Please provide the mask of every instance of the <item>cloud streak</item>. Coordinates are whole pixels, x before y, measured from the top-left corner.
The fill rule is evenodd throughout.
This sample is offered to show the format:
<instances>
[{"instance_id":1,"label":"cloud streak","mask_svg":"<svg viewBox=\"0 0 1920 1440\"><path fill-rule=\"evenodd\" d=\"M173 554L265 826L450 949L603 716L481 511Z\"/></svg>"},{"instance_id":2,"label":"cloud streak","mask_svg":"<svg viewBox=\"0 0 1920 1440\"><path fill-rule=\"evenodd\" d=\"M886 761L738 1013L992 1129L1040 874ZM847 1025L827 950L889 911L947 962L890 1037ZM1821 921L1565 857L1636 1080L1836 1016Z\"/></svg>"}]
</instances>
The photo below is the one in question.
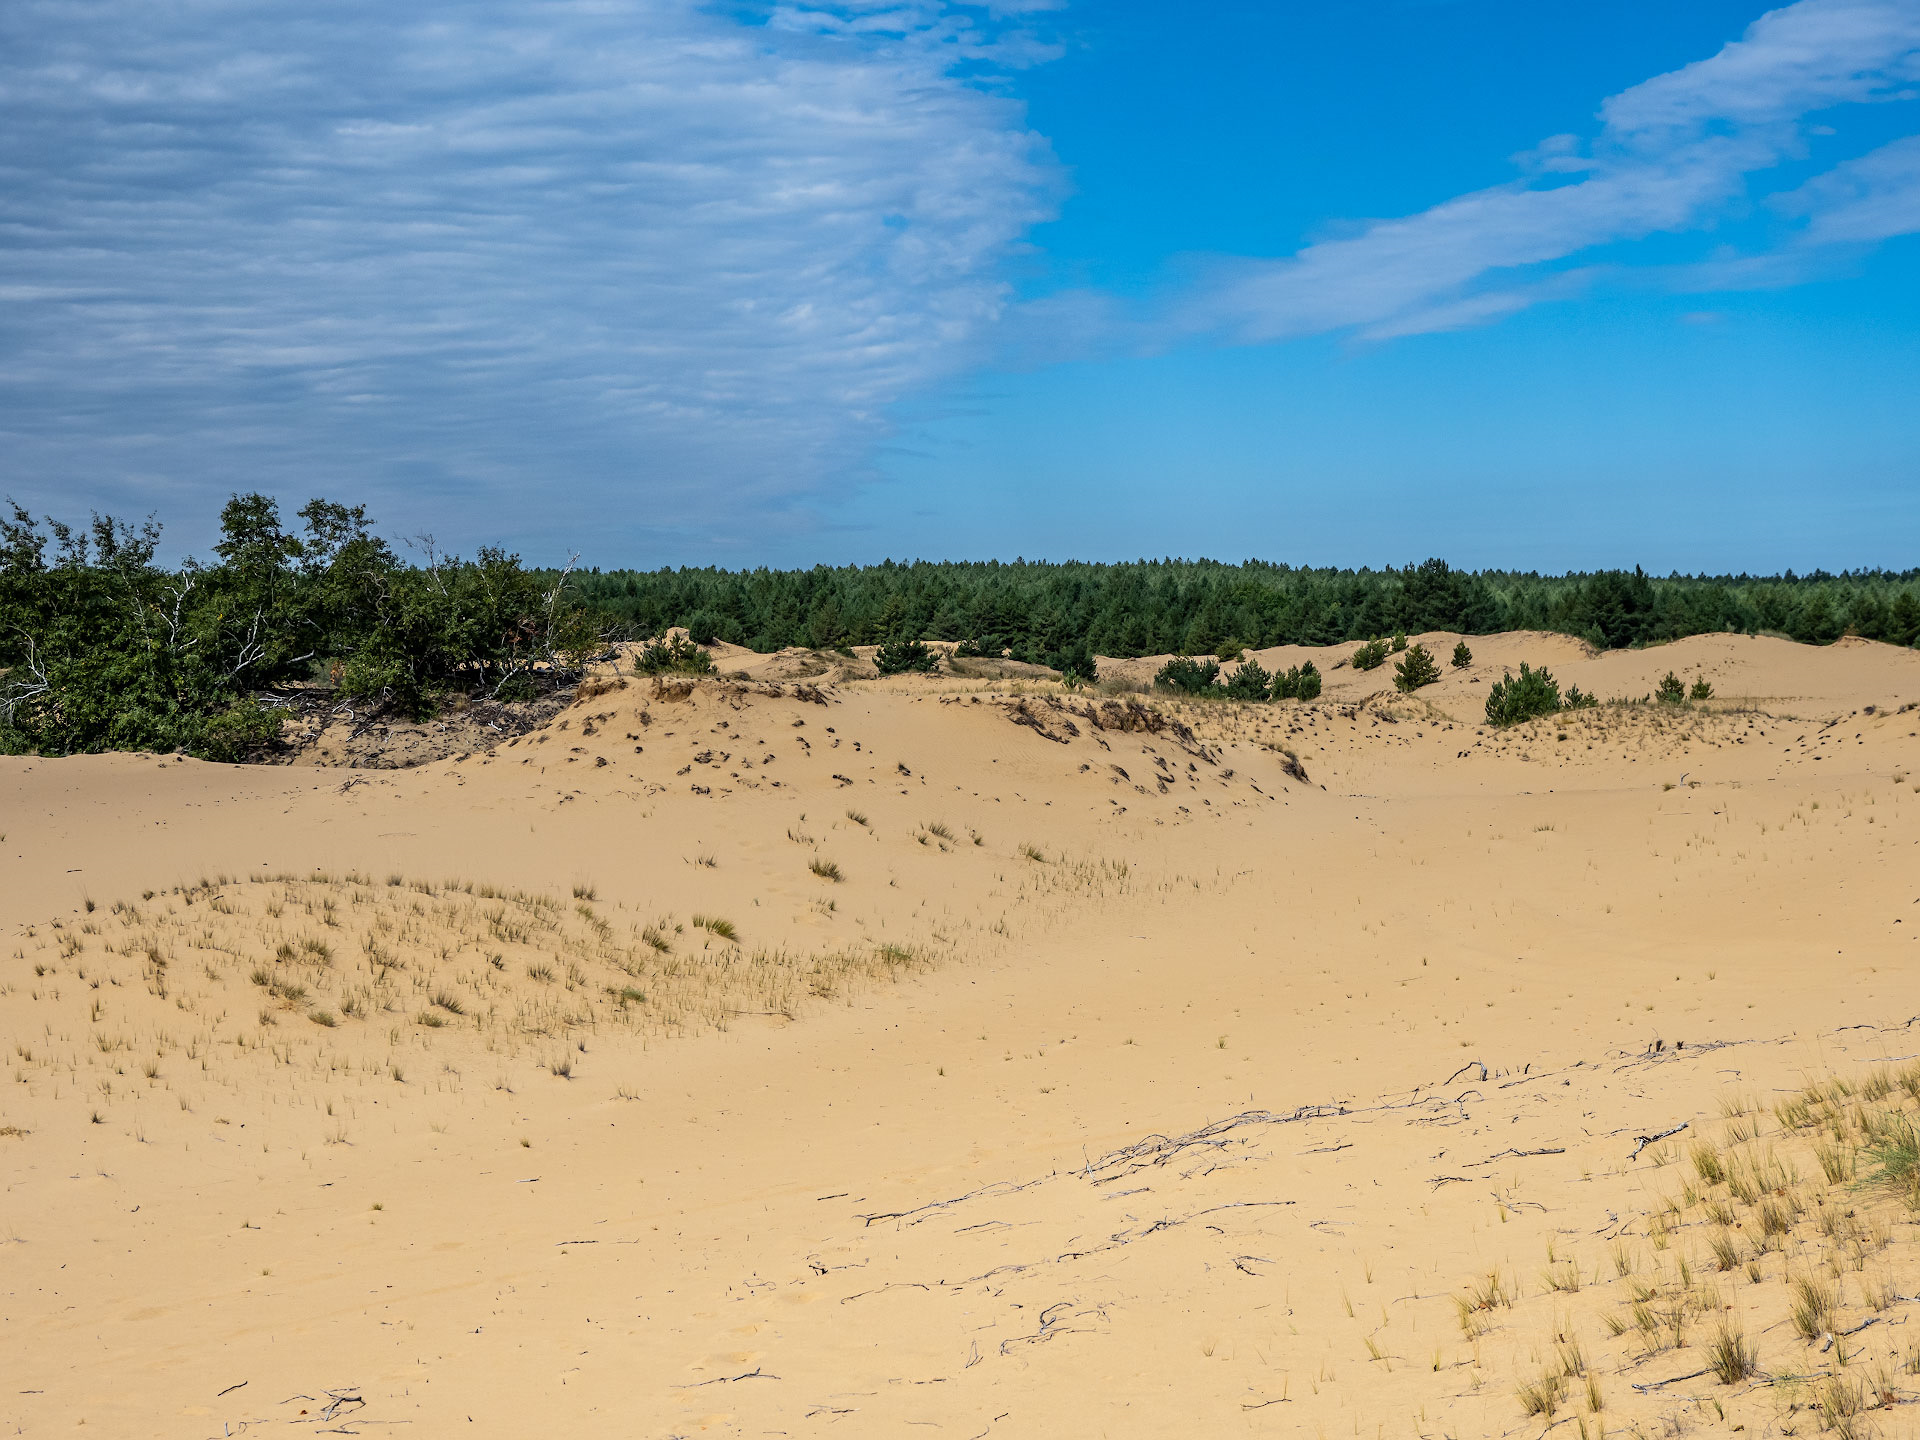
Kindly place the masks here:
<instances>
[{"instance_id":1,"label":"cloud streak","mask_svg":"<svg viewBox=\"0 0 1920 1440\"><path fill-rule=\"evenodd\" d=\"M1749 203L1753 178L1807 154L1808 117L1839 107L1911 99L1920 80L1920 4L1912 0L1803 0L1765 15L1716 55L1647 81L1603 102L1599 132L1588 145L1573 136L1553 136L1521 161L1528 173L1510 183L1463 195L1415 215L1370 223L1350 237L1313 244L1284 259L1217 261L1205 282L1170 307L1161 334L1213 334L1237 343L1262 343L1333 331L1375 339L1479 325L1581 287L1587 277L1571 266L1592 265L1603 248L1711 229ZM1903 141L1848 164L1794 192L1804 230L1786 241L1803 273L1806 248L1887 238L1915 230L1915 151ZM1724 265L1669 277L1682 285L1735 274Z\"/></svg>"},{"instance_id":2,"label":"cloud streak","mask_svg":"<svg viewBox=\"0 0 1920 1440\"><path fill-rule=\"evenodd\" d=\"M1007 19L936 3L781 5L760 25L717 17L690 0L606 0L263 6L240 0L18 0L0 10L0 452L0 487L49 504L80 487L135 509L244 484L371 495L384 519L425 518L454 494L506 531L548 539L589 525L633 534L785 515L858 466L892 403L975 363L1009 300L1003 265L1057 194L1057 167L1013 100L953 73L991 74L1047 58L1006 4Z\"/></svg>"}]
</instances>

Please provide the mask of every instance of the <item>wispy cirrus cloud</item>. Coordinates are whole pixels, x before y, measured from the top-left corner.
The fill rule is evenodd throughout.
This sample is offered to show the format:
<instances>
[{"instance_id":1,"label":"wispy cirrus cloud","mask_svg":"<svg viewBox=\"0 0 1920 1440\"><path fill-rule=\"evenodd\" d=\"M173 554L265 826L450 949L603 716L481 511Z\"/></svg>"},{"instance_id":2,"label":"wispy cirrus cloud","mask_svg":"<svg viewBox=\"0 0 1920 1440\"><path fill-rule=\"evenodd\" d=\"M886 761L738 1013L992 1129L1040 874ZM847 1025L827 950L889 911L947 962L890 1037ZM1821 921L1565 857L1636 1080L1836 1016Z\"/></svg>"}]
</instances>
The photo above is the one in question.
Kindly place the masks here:
<instances>
[{"instance_id":1,"label":"wispy cirrus cloud","mask_svg":"<svg viewBox=\"0 0 1920 1440\"><path fill-rule=\"evenodd\" d=\"M426 519L452 494L520 536L720 528L785 511L858 466L891 403L975 362L1009 300L1003 263L1054 203L1058 169L1016 102L976 78L1047 56L1017 20L1033 3L972 7L934 3L781 4L743 22L686 0L432 0L404 7L358 0L299 7L226 0L19 0L0 9L0 488L49 505L76 491L172 513L236 485L369 496L385 520Z\"/></svg>"},{"instance_id":2,"label":"wispy cirrus cloud","mask_svg":"<svg viewBox=\"0 0 1920 1440\"><path fill-rule=\"evenodd\" d=\"M1333 331L1375 339L1482 324L1584 287L1605 248L1710 230L1752 202L1756 178L1806 154L1810 117L1845 106L1913 100L1920 81L1920 0L1802 0L1766 14L1717 54L1626 90L1601 104L1596 136L1553 136L1519 160L1524 174L1510 183L1466 194L1414 215L1371 222L1348 236L1312 244L1284 258L1224 260L1136 334L1213 334L1237 343L1258 343ZM1665 282L1679 286L1760 283L1758 276L1804 275L1812 247L1883 239L1917 229L1914 141L1901 141L1798 187L1781 211L1804 221L1801 230L1774 237L1781 253L1758 264L1725 260L1681 272L1660 259ZM1608 256L1610 268L1636 264L1630 254ZM1085 323L1097 330L1109 314Z\"/></svg>"}]
</instances>

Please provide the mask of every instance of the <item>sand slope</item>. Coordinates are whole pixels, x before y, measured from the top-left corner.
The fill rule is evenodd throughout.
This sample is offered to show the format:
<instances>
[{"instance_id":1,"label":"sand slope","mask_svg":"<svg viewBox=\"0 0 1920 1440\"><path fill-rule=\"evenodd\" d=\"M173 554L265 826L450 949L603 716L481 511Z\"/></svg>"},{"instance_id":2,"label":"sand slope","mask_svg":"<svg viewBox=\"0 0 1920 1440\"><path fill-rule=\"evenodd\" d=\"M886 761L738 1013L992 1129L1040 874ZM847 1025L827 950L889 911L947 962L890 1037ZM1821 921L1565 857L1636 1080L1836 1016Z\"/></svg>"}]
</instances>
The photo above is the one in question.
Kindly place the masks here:
<instances>
[{"instance_id":1,"label":"sand slope","mask_svg":"<svg viewBox=\"0 0 1920 1440\"><path fill-rule=\"evenodd\" d=\"M1920 880L1920 657L1882 647L1715 637L1597 658L1561 637L1476 637L1474 667L1410 698L1342 669L1319 705L1152 704L965 679L614 686L589 695L539 735L409 772L251 770L125 756L0 762L0 1014L10 1067L0 1099L0 1313L11 1381L0 1416L24 1432L210 1435L343 1419L428 1433L858 1434L1511 1433L1527 1424L1514 1393L1572 1325L1604 1379L1609 1429L1709 1411L1686 1388L1631 1389L1691 1369L1671 1347L1624 1346L1601 1327L1663 1265L1648 1227L1731 1090L1771 1105L1810 1074L1913 1053ZM1708 675L1723 701L1697 710L1604 708L1495 735L1476 723L1486 682L1524 658L1604 696L1644 694L1664 672ZM1769 1369L1825 1363L1772 1319L1787 1299L1784 1248L1741 1294ZM1496 1268L1518 1294L1470 1334L1452 1299ZM1913 1224L1895 1213L1873 1267L1907 1265ZM1782 1422L1774 1386L1739 1400L1754 1430ZM1690 1208L1677 1233L1697 1256L1714 1228ZM1638 1137L1685 1122L1694 1128L1631 1159ZM1571 1262L1585 1282L1569 1295L1542 1278ZM1616 1275L1610 1247L1626 1239L1638 1269Z\"/></svg>"}]
</instances>

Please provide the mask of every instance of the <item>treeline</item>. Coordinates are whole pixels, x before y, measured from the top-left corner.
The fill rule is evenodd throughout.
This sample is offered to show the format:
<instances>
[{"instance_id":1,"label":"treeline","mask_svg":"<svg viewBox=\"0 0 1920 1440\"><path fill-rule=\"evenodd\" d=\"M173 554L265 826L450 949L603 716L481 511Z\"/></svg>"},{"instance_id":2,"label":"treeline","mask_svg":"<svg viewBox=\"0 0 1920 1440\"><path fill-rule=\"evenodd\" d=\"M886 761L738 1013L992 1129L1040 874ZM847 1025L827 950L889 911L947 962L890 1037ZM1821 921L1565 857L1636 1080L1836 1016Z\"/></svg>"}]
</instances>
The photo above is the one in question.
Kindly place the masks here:
<instances>
[{"instance_id":1,"label":"treeline","mask_svg":"<svg viewBox=\"0 0 1920 1440\"><path fill-rule=\"evenodd\" d=\"M270 691L290 681L325 678L347 697L420 715L451 691L523 698L563 677L599 645L605 618L591 615L556 577L536 576L505 552L485 548L469 561L424 548L408 563L371 529L363 509L316 499L298 511L299 527L288 530L271 498L237 496L223 509L215 562L166 568L154 563L161 527L96 515L86 527L35 519L11 501L0 516L0 753L183 749L209 758L237 759L275 739L281 725Z\"/></svg>"},{"instance_id":2,"label":"treeline","mask_svg":"<svg viewBox=\"0 0 1920 1440\"><path fill-rule=\"evenodd\" d=\"M1458 570L1437 559L1399 569L1333 571L1254 561L1238 564L1169 560L1122 563L895 563L798 571L690 569L593 572L576 578L581 599L639 635L685 625L698 643L721 639L765 652L790 646L825 648L925 637L961 641L971 650L1052 665L1083 650L1121 658L1170 653L1200 655L1281 644L1328 645L1425 630L1485 634L1526 628L1567 633L1606 648L1624 648L1714 632L1775 633L1818 645L1850 633L1911 647L1920 635L1920 570L1776 576L1650 576L1639 570L1566 575Z\"/></svg>"},{"instance_id":3,"label":"treeline","mask_svg":"<svg viewBox=\"0 0 1920 1440\"><path fill-rule=\"evenodd\" d=\"M363 509L315 499L288 521L270 497L237 495L223 508L213 559L170 567L155 563L161 528L97 515L86 526L34 518L16 504L0 508L0 752L168 749L233 759L272 741L279 727L276 699L290 684L318 682L353 700L421 716L453 694L522 698L564 682L610 640L651 638L682 625L702 644L721 639L762 650L883 644L901 668L915 668L924 638L959 641L962 655L1007 655L1090 680L1094 655L1219 655L1282 643L1323 645L1433 630L1481 634L1522 628L1561 631L1613 649L1714 631L1774 632L1817 644L1851 633L1910 646L1920 637L1920 572L1654 578L1639 571L1560 576L1455 570L1441 560L1376 572L1169 560L1114 564L902 563L804 570L531 571L500 548L462 560L420 543L405 557L375 532ZM652 663L688 669L689 657L663 647ZM1288 694L1317 676L1270 677Z\"/></svg>"}]
</instances>

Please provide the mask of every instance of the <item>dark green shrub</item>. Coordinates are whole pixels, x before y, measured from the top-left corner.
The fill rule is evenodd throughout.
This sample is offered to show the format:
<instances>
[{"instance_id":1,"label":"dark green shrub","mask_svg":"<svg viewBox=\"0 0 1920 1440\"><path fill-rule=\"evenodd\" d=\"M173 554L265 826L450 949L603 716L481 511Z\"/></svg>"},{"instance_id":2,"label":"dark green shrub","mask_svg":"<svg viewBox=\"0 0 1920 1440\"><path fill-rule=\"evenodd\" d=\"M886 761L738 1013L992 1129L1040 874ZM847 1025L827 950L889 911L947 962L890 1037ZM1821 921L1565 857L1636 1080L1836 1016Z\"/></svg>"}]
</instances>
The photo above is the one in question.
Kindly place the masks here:
<instances>
[{"instance_id":1,"label":"dark green shrub","mask_svg":"<svg viewBox=\"0 0 1920 1440\"><path fill-rule=\"evenodd\" d=\"M1684 703L1686 696L1685 684L1670 670L1660 682L1655 692L1656 698L1662 702L1674 704Z\"/></svg>"},{"instance_id":2,"label":"dark green shrub","mask_svg":"<svg viewBox=\"0 0 1920 1440\"><path fill-rule=\"evenodd\" d=\"M1168 661L1156 674L1153 682L1156 687L1188 694L1202 694L1213 688L1220 672L1218 661L1209 659L1203 663L1187 656L1181 656Z\"/></svg>"},{"instance_id":3,"label":"dark green shrub","mask_svg":"<svg viewBox=\"0 0 1920 1440\"><path fill-rule=\"evenodd\" d=\"M1572 685L1566 693L1561 704L1562 709L1579 709L1596 707L1599 703L1596 696L1582 692L1577 685Z\"/></svg>"},{"instance_id":4,"label":"dark green shrub","mask_svg":"<svg viewBox=\"0 0 1920 1440\"><path fill-rule=\"evenodd\" d=\"M938 670L939 656L919 640L894 639L881 646L874 657L876 666L882 676L911 672L932 673Z\"/></svg>"},{"instance_id":5,"label":"dark green shrub","mask_svg":"<svg viewBox=\"0 0 1920 1440\"><path fill-rule=\"evenodd\" d=\"M1464 669L1471 665L1473 657L1472 652L1464 640L1456 643L1452 654L1451 665L1457 669Z\"/></svg>"},{"instance_id":6,"label":"dark green shrub","mask_svg":"<svg viewBox=\"0 0 1920 1440\"><path fill-rule=\"evenodd\" d=\"M239 701L207 718L201 728L198 743L189 748L206 759L227 762L235 762L256 756L279 738L281 727L279 714L268 707L249 701Z\"/></svg>"},{"instance_id":7,"label":"dark green shrub","mask_svg":"<svg viewBox=\"0 0 1920 1440\"><path fill-rule=\"evenodd\" d=\"M1322 676L1312 661L1308 660L1299 668L1298 677L1294 685L1294 697L1306 701L1317 699L1322 692Z\"/></svg>"},{"instance_id":8,"label":"dark green shrub","mask_svg":"<svg viewBox=\"0 0 1920 1440\"><path fill-rule=\"evenodd\" d=\"M643 645L633 661L637 673L651 675L670 673L697 674L711 674L715 668L710 655L687 637L671 636L652 640Z\"/></svg>"},{"instance_id":9,"label":"dark green shrub","mask_svg":"<svg viewBox=\"0 0 1920 1440\"><path fill-rule=\"evenodd\" d=\"M1353 654L1351 661L1353 668L1358 671L1369 671L1385 663L1389 652L1386 640L1375 639L1360 646Z\"/></svg>"},{"instance_id":10,"label":"dark green shrub","mask_svg":"<svg viewBox=\"0 0 1920 1440\"><path fill-rule=\"evenodd\" d=\"M1095 683L1098 678L1097 665L1089 647L1084 641L1076 641L1048 656L1048 665L1060 672L1064 684L1072 690Z\"/></svg>"},{"instance_id":11,"label":"dark green shrub","mask_svg":"<svg viewBox=\"0 0 1920 1440\"><path fill-rule=\"evenodd\" d=\"M1273 677L1255 658L1247 658L1225 684L1229 696L1238 700L1261 701L1269 698Z\"/></svg>"},{"instance_id":12,"label":"dark green shrub","mask_svg":"<svg viewBox=\"0 0 1920 1440\"><path fill-rule=\"evenodd\" d=\"M1547 669L1533 670L1523 661L1518 676L1510 675L1495 683L1489 692L1485 712L1488 723L1497 726L1507 726L1560 710L1562 701L1558 685Z\"/></svg>"},{"instance_id":13,"label":"dark green shrub","mask_svg":"<svg viewBox=\"0 0 1920 1440\"><path fill-rule=\"evenodd\" d=\"M1441 678L1438 664L1423 645L1416 644L1407 650L1404 657L1395 667L1395 688L1405 693L1410 693L1422 687L1436 682Z\"/></svg>"},{"instance_id":14,"label":"dark green shrub","mask_svg":"<svg viewBox=\"0 0 1920 1440\"><path fill-rule=\"evenodd\" d=\"M1215 658L1224 663L1236 662L1242 659L1246 647L1243 642L1236 640L1229 640L1222 643L1215 651Z\"/></svg>"},{"instance_id":15,"label":"dark green shrub","mask_svg":"<svg viewBox=\"0 0 1920 1440\"><path fill-rule=\"evenodd\" d=\"M1697 702L1708 700L1712 698L1714 692L1710 683L1702 678L1696 680L1691 687L1688 698L1692 701Z\"/></svg>"},{"instance_id":16,"label":"dark green shrub","mask_svg":"<svg viewBox=\"0 0 1920 1440\"><path fill-rule=\"evenodd\" d=\"M1391 652L1396 654L1405 651L1408 647L1408 642L1404 632L1396 632L1392 639Z\"/></svg>"}]
</instances>

